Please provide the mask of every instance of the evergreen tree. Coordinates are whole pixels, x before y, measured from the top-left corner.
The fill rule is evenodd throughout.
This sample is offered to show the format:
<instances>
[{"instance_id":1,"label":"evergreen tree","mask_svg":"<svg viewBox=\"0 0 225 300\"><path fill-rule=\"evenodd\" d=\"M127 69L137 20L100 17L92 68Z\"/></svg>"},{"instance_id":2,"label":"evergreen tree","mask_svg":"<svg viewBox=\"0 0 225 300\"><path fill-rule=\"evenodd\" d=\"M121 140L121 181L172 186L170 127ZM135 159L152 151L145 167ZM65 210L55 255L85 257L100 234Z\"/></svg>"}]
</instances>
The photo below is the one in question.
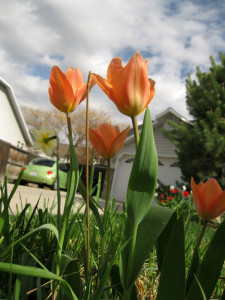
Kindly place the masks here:
<instances>
[{"instance_id":1,"label":"evergreen tree","mask_svg":"<svg viewBox=\"0 0 225 300\"><path fill-rule=\"evenodd\" d=\"M184 181L189 182L192 175L198 181L203 180L212 176L221 182L222 168L225 163L225 55L220 52L220 64L216 64L214 58L210 56L211 64L209 72L202 73L198 66L196 74L197 80L192 80L189 74L186 83L186 88L187 92L186 99L187 107L193 118L192 122L178 124L171 122L172 131L164 131L165 135L176 145L179 162L178 164L181 169ZM222 181L225 182L225 177Z\"/></svg>"}]
</instances>

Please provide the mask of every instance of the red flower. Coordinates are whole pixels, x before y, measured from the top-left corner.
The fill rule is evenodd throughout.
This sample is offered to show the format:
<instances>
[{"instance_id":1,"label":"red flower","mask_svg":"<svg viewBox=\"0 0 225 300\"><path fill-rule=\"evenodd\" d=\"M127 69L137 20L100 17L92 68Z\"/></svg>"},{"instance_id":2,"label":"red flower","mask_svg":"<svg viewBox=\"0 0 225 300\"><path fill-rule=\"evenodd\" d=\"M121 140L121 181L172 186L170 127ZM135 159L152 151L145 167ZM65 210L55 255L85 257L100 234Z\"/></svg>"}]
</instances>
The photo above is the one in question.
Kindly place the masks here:
<instances>
[{"instance_id":1,"label":"red flower","mask_svg":"<svg viewBox=\"0 0 225 300\"><path fill-rule=\"evenodd\" d=\"M177 189L170 189L170 193L174 193L175 194L179 192L179 190Z\"/></svg>"},{"instance_id":2,"label":"red flower","mask_svg":"<svg viewBox=\"0 0 225 300\"><path fill-rule=\"evenodd\" d=\"M195 207L197 212L203 219L207 220L211 220L217 217L225 211L225 189L223 192L220 186L216 180L212 178L207 180L206 183L200 182L199 185L196 184L193 178L191 178L191 185Z\"/></svg>"},{"instance_id":3,"label":"red flower","mask_svg":"<svg viewBox=\"0 0 225 300\"><path fill-rule=\"evenodd\" d=\"M184 197L185 197L189 196L189 192L187 191L183 191L182 193Z\"/></svg>"},{"instance_id":4,"label":"red flower","mask_svg":"<svg viewBox=\"0 0 225 300\"><path fill-rule=\"evenodd\" d=\"M170 201L174 198L172 196L168 196L167 199L168 200Z\"/></svg>"},{"instance_id":5,"label":"red flower","mask_svg":"<svg viewBox=\"0 0 225 300\"><path fill-rule=\"evenodd\" d=\"M89 131L90 139L93 145L95 150L106 159L110 159L116 155L121 149L127 136L128 130L129 132L130 127L128 127L123 131L121 133L118 126L113 126L107 123L103 123L96 128L90 128Z\"/></svg>"},{"instance_id":6,"label":"red flower","mask_svg":"<svg viewBox=\"0 0 225 300\"><path fill-rule=\"evenodd\" d=\"M162 200L163 199L165 198L165 194L163 193L162 192L160 196Z\"/></svg>"},{"instance_id":7,"label":"red flower","mask_svg":"<svg viewBox=\"0 0 225 300\"><path fill-rule=\"evenodd\" d=\"M167 201L164 199L162 200L160 201L164 203Z\"/></svg>"}]
</instances>

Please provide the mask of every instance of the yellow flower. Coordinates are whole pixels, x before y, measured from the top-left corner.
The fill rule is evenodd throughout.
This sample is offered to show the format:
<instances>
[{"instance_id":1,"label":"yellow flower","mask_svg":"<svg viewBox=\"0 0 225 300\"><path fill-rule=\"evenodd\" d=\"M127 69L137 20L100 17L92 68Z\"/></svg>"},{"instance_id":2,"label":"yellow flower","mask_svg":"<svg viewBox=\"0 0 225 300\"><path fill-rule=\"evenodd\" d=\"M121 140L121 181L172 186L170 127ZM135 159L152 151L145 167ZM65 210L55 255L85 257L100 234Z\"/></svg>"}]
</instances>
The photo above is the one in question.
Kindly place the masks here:
<instances>
[{"instance_id":1,"label":"yellow flower","mask_svg":"<svg viewBox=\"0 0 225 300\"><path fill-rule=\"evenodd\" d=\"M33 135L35 139L34 146L33 144L33 149L36 150L42 149L44 153L48 156L51 156L54 150L57 146L57 137L54 131L55 130L51 130L47 129L43 124L40 128L40 130L35 130L33 131Z\"/></svg>"}]
</instances>

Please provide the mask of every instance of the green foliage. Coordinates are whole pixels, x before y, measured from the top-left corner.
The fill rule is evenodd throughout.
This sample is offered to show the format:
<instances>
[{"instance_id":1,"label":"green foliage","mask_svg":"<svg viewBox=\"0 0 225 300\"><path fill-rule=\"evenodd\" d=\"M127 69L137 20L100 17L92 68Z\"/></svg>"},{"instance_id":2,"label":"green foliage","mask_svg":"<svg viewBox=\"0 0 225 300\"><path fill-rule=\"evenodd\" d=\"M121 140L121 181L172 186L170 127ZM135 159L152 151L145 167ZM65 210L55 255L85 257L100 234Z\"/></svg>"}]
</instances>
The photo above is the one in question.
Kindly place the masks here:
<instances>
[{"instance_id":1,"label":"green foliage","mask_svg":"<svg viewBox=\"0 0 225 300\"><path fill-rule=\"evenodd\" d=\"M150 111L146 109L144 121L141 135L133 165L128 186L127 197L127 217L125 235L125 242L127 245L122 252L120 266L121 281L124 291L123 299L130 299L133 289L135 280L138 276L144 262L159 236L169 220L173 212L170 210L162 209L159 207L151 205L153 198L157 180L158 164L157 154L154 139Z\"/></svg>"},{"instance_id":2,"label":"green foliage","mask_svg":"<svg viewBox=\"0 0 225 300\"><path fill-rule=\"evenodd\" d=\"M27 293L32 293L31 297L39 300L48 298L57 299L101 299L136 300L142 297L139 288L139 279L145 276L145 280L151 285L153 297L158 300L193 299L209 298L212 294L224 297L224 289L219 278L223 276L223 267L225 255L225 220L217 230L211 230L203 240L199 248L195 246L202 225L190 222L193 210L192 206L193 202L191 198L176 189L157 190L164 193L166 201L162 203L161 194L159 204L152 204L157 180L157 154L155 146L150 113L147 108L145 115L144 123L132 170L128 187L127 202L122 211L118 215L115 199L110 200L110 206L102 211L98 203L99 199L99 191L96 198L92 194L94 189L100 190L100 186L92 187L92 178L89 185L90 201L90 212L88 225L90 229L90 259L87 254L87 240L86 233L87 229L86 214L80 213L86 201L87 189L80 178L76 156L72 143L70 143L71 161L69 185L62 217L59 208L55 217L52 213L53 204L50 208L38 209L39 198L33 211L28 203L17 215L10 215L10 201L19 183L21 174L10 195L7 194L7 179L1 187L0 210L0 242L0 296L6 299L27 299ZM74 213L73 209L76 199L75 195L77 186L85 202ZM59 188L57 192L58 206L61 198ZM89 258L90 268L86 267ZM183 221L185 221L185 231Z\"/></svg>"},{"instance_id":3,"label":"green foliage","mask_svg":"<svg viewBox=\"0 0 225 300\"><path fill-rule=\"evenodd\" d=\"M221 64L216 64L211 56L211 61L212 65L209 72L202 72L197 68L196 76L198 80L192 80L189 75L186 84L187 93L186 98L187 108L194 119L189 123L185 123L177 124L170 122L173 130L164 132L176 146L179 160L179 165L182 171L183 178L186 182L190 182L191 175L197 180L204 180L208 177L213 177L220 181L222 168L225 162L225 55L220 53Z\"/></svg>"}]
</instances>

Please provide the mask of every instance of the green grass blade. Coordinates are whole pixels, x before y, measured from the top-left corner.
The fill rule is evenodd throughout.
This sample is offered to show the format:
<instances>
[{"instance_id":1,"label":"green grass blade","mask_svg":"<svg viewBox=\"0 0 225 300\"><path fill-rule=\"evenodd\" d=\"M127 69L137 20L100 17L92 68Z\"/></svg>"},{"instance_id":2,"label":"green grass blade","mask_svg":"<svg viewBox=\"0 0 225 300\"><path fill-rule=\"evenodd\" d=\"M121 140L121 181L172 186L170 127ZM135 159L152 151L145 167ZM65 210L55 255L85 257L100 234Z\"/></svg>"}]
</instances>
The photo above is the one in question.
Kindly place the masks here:
<instances>
[{"instance_id":1,"label":"green grass blade","mask_svg":"<svg viewBox=\"0 0 225 300\"><path fill-rule=\"evenodd\" d=\"M8 198L8 204L9 204L16 191L21 180L23 175L23 170L21 170L16 181L10 194Z\"/></svg>"},{"instance_id":2,"label":"green grass blade","mask_svg":"<svg viewBox=\"0 0 225 300\"><path fill-rule=\"evenodd\" d=\"M50 224L45 224L41 226L40 226L32 231L28 232L28 233L17 240L12 244L7 247L8 248L3 249L0 253L0 260L2 259L11 251L12 247L14 247L21 243L23 241L24 241L30 237L38 231L43 230L49 230L53 231L58 242L59 244L59 237L57 228L54 225Z\"/></svg>"},{"instance_id":3,"label":"green grass blade","mask_svg":"<svg viewBox=\"0 0 225 300\"><path fill-rule=\"evenodd\" d=\"M21 279L20 276L17 276L16 278L15 287L14 296L14 300L20 300L21 283Z\"/></svg>"}]
</instances>

